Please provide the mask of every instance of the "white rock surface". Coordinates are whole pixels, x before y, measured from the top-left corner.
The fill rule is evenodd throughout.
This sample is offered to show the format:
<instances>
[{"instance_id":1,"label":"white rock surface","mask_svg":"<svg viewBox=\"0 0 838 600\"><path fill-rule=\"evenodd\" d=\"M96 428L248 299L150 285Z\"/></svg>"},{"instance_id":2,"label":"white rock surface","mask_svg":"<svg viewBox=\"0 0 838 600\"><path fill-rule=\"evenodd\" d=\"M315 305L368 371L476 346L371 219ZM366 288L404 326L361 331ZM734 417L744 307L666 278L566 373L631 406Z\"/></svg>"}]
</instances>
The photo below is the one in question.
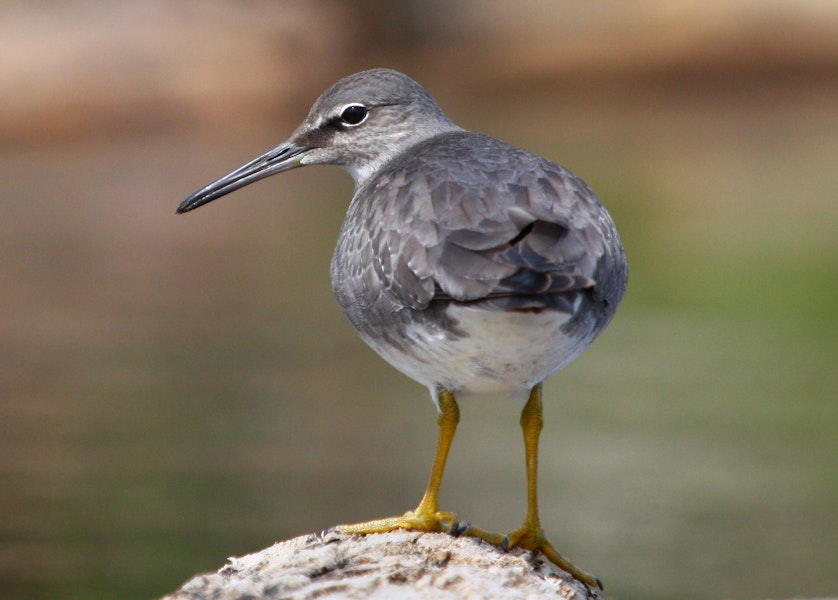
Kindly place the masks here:
<instances>
[{"instance_id":1,"label":"white rock surface","mask_svg":"<svg viewBox=\"0 0 838 600\"><path fill-rule=\"evenodd\" d=\"M514 550L507 553L474 538L455 538L446 534L396 531L389 533L361 536L348 536L335 532L327 532L321 536L312 534L281 542L256 553L232 559L217 572L196 576L163 600L248 600L277 598L299 600L318 598L365 599L459 599L502 598L506 600L552 598L583 600L598 597L583 584L528 551Z\"/></svg>"}]
</instances>

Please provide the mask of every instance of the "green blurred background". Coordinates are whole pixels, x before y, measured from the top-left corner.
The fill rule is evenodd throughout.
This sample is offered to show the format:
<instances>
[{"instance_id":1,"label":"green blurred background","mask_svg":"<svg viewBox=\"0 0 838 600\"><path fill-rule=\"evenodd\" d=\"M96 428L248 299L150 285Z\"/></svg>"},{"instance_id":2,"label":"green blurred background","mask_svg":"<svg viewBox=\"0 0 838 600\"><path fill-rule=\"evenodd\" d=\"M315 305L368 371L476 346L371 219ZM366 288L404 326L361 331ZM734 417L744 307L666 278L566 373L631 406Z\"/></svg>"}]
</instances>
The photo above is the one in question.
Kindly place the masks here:
<instances>
[{"instance_id":1,"label":"green blurred background","mask_svg":"<svg viewBox=\"0 0 838 600\"><path fill-rule=\"evenodd\" d=\"M629 292L611 327L578 361L547 384L540 486L544 525L557 546L577 564L601 576L614 599L719 598L747 599L838 595L838 326L838 3L816 1L375 2L6 2L0 5L0 416L0 596L11 598L149 598L169 592L193 575L287 537L411 509L424 489L435 442L435 415L426 390L397 373L358 340L332 298L328 278L329 257L352 190L350 177L336 169L310 167L267 180L184 217L173 212L186 195L284 139L324 88L343 75L377 65L402 69L425 85L456 122L548 156L582 175L603 199L620 228L630 261ZM503 531L518 526L524 511L524 472L517 403L501 398L467 398L442 493L442 506L481 526Z\"/></svg>"}]
</instances>

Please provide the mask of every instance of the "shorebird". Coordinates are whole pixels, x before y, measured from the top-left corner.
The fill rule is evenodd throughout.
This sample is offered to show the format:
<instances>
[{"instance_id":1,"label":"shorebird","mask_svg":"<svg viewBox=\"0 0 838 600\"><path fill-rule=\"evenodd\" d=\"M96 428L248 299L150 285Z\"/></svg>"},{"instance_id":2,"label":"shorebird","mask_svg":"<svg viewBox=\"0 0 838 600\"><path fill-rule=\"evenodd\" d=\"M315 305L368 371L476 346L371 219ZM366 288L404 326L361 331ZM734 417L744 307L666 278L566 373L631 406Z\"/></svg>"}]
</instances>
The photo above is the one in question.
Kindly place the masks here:
<instances>
[{"instance_id":1,"label":"shorebird","mask_svg":"<svg viewBox=\"0 0 838 600\"><path fill-rule=\"evenodd\" d=\"M331 282L338 301L361 338L396 369L429 388L438 410L438 443L427 489L417 508L400 516L336 527L349 535L405 529L478 537L505 550L518 546L537 552L590 587L603 588L600 580L570 564L547 539L540 522L537 499L538 444L542 425L542 382L574 360L611 321L628 283L624 249L611 217L585 182L562 166L486 135L466 131L448 119L425 89L406 75L387 69L373 69L345 77L326 90L316 101L305 119L287 140L182 201L176 212L185 213L262 178L305 165L338 165L353 176L356 187L331 260ZM439 510L438 496L446 461L459 419L458 396L497 392L528 397L519 418L524 438L527 481L527 512L522 526L503 536L459 521L454 513Z\"/></svg>"}]
</instances>

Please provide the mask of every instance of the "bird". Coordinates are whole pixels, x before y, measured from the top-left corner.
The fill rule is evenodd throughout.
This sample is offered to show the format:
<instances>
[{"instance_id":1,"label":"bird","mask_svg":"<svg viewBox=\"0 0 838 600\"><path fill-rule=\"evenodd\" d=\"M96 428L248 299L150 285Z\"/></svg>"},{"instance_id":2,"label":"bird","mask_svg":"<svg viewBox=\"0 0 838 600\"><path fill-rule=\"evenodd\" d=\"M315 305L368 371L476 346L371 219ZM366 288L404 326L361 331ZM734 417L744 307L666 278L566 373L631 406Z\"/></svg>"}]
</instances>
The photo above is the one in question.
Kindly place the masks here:
<instances>
[{"instance_id":1,"label":"bird","mask_svg":"<svg viewBox=\"0 0 838 600\"><path fill-rule=\"evenodd\" d=\"M548 540L538 515L538 443L543 425L542 383L574 360L610 322L627 288L628 272L625 252L614 221L590 187L578 176L554 162L481 133L464 130L447 117L424 86L400 72L379 67L350 75L334 83L314 102L307 116L285 141L186 198L175 211L183 214L268 176L306 165L336 165L348 171L356 184L330 265L331 284L338 302L360 337L389 364L429 389L437 409L438 439L428 486L417 507L402 515L336 527L345 534L370 534L401 529L478 537L506 551L517 546L538 553L592 589L603 589L602 580L574 566ZM478 528L439 508L438 498L446 462L459 420L458 398L490 392L526 399L519 418L524 440L528 505L522 526L504 535Z\"/></svg>"}]
</instances>

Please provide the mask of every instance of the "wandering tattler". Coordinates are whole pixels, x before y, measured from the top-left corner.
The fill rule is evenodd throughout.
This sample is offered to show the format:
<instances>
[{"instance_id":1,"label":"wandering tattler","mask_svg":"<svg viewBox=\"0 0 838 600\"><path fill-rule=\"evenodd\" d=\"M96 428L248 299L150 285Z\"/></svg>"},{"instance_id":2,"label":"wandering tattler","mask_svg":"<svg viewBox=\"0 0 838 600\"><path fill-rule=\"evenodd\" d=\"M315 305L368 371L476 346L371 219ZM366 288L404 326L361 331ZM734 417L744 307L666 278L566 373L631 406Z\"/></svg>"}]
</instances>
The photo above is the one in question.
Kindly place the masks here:
<instances>
[{"instance_id":1,"label":"wandering tattler","mask_svg":"<svg viewBox=\"0 0 838 600\"><path fill-rule=\"evenodd\" d=\"M341 306L362 339L395 368L429 388L439 411L437 448L427 489L417 508L397 517L337 527L350 535L383 532L400 528L478 537L506 550L518 546L538 552L591 587L602 587L600 580L572 566L546 538L539 519L537 500L538 441L542 427L542 382L576 358L609 323L625 291L628 276L625 253L611 217L584 181L559 165L490 137L464 130L448 119L425 89L405 75L385 68L348 75L323 93L288 140L183 200L176 212L184 213L265 177L300 166L322 164L342 166L354 177L355 189L331 263L332 287ZM438 509L438 494L449 449L460 417L456 396L495 392L529 395L520 419L525 445L528 502L524 525L504 536L457 521L455 515Z\"/></svg>"}]
</instances>

